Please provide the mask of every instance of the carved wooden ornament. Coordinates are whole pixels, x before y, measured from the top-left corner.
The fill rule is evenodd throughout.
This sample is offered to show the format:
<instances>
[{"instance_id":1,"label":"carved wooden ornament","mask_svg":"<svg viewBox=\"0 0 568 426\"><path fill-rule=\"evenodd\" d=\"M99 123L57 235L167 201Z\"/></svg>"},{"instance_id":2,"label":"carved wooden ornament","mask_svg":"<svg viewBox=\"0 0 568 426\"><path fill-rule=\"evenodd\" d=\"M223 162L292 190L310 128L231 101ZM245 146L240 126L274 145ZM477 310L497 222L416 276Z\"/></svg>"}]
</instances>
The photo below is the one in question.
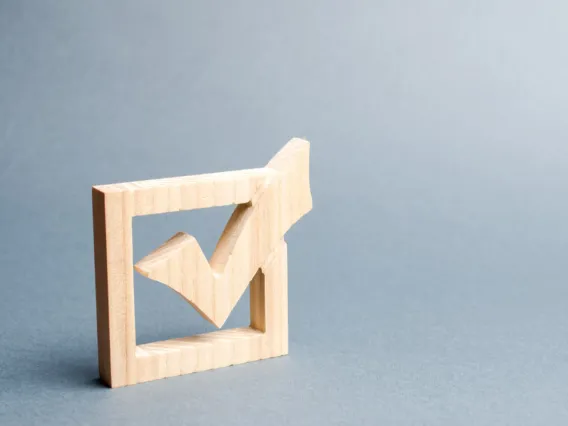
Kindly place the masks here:
<instances>
[{"instance_id":1,"label":"carved wooden ornament","mask_svg":"<svg viewBox=\"0 0 568 426\"><path fill-rule=\"evenodd\" d=\"M313 207L309 181L309 142L295 138L288 142L264 168L97 186L92 187L99 368L101 379L112 388L288 354L287 247L284 236L288 229ZM220 329L250 282L250 327L216 331L211 333L140 345L136 346L133 270L174 289L206 319ZM177 233L161 246L134 265L132 243L132 217L237 204L218 242L211 259L207 260L195 238L185 233Z\"/></svg>"}]
</instances>

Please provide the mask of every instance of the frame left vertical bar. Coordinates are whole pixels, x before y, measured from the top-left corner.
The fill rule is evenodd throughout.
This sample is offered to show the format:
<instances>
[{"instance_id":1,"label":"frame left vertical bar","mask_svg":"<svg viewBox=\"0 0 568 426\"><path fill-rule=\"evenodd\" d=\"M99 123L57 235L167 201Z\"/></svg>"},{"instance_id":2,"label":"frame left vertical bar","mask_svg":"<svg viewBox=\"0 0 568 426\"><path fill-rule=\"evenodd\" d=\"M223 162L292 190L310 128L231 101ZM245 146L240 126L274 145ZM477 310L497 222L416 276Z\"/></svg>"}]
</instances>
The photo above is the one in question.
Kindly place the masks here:
<instances>
[{"instance_id":1,"label":"frame left vertical bar","mask_svg":"<svg viewBox=\"0 0 568 426\"><path fill-rule=\"evenodd\" d=\"M133 261L132 248L132 235L133 197L129 191L105 187L104 189L92 188L96 296L99 369L101 379L109 386L114 388L137 383L136 360L136 342L134 308Z\"/></svg>"}]
</instances>

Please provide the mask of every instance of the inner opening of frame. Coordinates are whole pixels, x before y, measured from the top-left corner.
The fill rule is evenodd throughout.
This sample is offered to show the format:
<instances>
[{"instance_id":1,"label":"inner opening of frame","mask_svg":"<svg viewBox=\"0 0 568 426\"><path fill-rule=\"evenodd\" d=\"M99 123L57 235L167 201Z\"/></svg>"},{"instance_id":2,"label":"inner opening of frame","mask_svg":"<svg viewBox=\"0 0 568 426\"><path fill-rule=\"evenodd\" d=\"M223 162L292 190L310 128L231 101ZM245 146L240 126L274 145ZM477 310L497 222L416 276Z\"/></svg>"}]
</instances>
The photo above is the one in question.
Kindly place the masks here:
<instances>
[{"instance_id":1,"label":"inner opening of frame","mask_svg":"<svg viewBox=\"0 0 568 426\"><path fill-rule=\"evenodd\" d=\"M256 308L250 311L251 323L250 327L243 327L220 330L202 334L139 345L136 347L137 381L144 382L161 378L170 377L258 360L267 356L265 347L266 341L265 308L265 280L264 275L260 269L250 284L251 305Z\"/></svg>"},{"instance_id":2,"label":"inner opening of frame","mask_svg":"<svg viewBox=\"0 0 568 426\"><path fill-rule=\"evenodd\" d=\"M202 317L187 301L172 289L161 283L145 277L134 271L134 282L136 325L136 345L212 332L220 330ZM236 207L235 205L138 217L133 217L133 260L134 264L157 248L177 232L185 232L195 237L209 260L226 223ZM242 296L222 328L224 330L249 326L251 321L250 314L250 285Z\"/></svg>"}]
</instances>

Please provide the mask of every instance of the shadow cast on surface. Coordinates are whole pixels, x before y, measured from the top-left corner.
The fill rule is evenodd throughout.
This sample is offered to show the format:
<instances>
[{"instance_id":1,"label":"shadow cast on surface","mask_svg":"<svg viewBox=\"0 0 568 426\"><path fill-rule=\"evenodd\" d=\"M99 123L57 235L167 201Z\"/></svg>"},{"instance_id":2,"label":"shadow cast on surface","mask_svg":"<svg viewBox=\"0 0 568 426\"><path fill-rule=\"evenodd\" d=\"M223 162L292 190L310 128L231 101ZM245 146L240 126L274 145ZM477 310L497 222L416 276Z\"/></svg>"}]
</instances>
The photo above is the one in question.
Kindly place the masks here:
<instances>
[{"instance_id":1,"label":"shadow cast on surface","mask_svg":"<svg viewBox=\"0 0 568 426\"><path fill-rule=\"evenodd\" d=\"M59 351L55 351L48 354L42 353L36 353L26 359L22 356L11 358L3 363L1 376L4 388L14 391L23 391L28 392L37 388L48 389L65 389L69 390L107 388L99 377L97 358L92 356L79 355L75 356L71 353Z\"/></svg>"},{"instance_id":2,"label":"shadow cast on surface","mask_svg":"<svg viewBox=\"0 0 568 426\"><path fill-rule=\"evenodd\" d=\"M99 379L98 365L96 357L81 357L71 358L68 357L59 359L51 359L37 365L41 369L35 379L45 384L74 388L107 388L105 384Z\"/></svg>"}]
</instances>

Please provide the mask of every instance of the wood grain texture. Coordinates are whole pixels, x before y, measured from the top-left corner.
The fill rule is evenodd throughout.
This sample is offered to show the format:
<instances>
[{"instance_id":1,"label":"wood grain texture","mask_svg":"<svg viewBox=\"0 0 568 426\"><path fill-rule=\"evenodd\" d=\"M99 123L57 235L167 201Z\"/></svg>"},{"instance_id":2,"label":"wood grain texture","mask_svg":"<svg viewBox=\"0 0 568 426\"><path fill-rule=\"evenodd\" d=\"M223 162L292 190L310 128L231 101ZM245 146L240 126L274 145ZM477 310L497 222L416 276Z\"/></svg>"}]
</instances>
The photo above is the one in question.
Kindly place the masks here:
<instances>
[{"instance_id":1,"label":"wood grain texture","mask_svg":"<svg viewBox=\"0 0 568 426\"><path fill-rule=\"evenodd\" d=\"M95 255L95 269L99 358L99 368L101 377L109 386L117 387L136 383L136 364L135 360L136 338L135 332L132 245L132 229L131 194L127 192L102 193L94 188L93 193L93 212Z\"/></svg>"},{"instance_id":2,"label":"wood grain texture","mask_svg":"<svg viewBox=\"0 0 568 426\"><path fill-rule=\"evenodd\" d=\"M259 272L251 285L251 326L249 327L218 331L184 338L180 338L140 345L136 348L137 378L138 383L249 362L288 354L287 256L286 242L282 241Z\"/></svg>"},{"instance_id":3,"label":"wood grain texture","mask_svg":"<svg viewBox=\"0 0 568 426\"><path fill-rule=\"evenodd\" d=\"M309 182L309 142L292 138L265 168L98 186L93 187L93 212L100 377L113 388L156 379L286 354L288 350L287 301L287 250L284 236L287 230L313 207ZM135 337L132 244L132 218L136 216L218 206L238 204L222 234L211 259L207 260L194 237L179 232L135 265L137 271L168 286L185 298L202 316L217 326L221 327L251 281L251 327L245 329L225 330L204 335L136 346Z\"/></svg>"},{"instance_id":4,"label":"wood grain texture","mask_svg":"<svg viewBox=\"0 0 568 426\"><path fill-rule=\"evenodd\" d=\"M305 158L308 153L303 143L290 143L268 164L273 167L274 173L267 173L266 181L258 189L251 201L236 208L223 233L209 263L195 238L185 233L178 233L156 250L135 265L135 269L142 274L167 285L180 294L198 310L202 316L218 327L222 326L262 263L273 250L291 226L311 209L312 205L308 182L305 178ZM187 265L193 266L189 271Z\"/></svg>"},{"instance_id":5,"label":"wood grain texture","mask_svg":"<svg viewBox=\"0 0 568 426\"><path fill-rule=\"evenodd\" d=\"M98 190L105 193L112 192L128 192L132 194L132 208L134 216L139 216L222 206L249 202L258 189L274 171L265 168L255 169L170 178L94 186Z\"/></svg>"}]
</instances>

